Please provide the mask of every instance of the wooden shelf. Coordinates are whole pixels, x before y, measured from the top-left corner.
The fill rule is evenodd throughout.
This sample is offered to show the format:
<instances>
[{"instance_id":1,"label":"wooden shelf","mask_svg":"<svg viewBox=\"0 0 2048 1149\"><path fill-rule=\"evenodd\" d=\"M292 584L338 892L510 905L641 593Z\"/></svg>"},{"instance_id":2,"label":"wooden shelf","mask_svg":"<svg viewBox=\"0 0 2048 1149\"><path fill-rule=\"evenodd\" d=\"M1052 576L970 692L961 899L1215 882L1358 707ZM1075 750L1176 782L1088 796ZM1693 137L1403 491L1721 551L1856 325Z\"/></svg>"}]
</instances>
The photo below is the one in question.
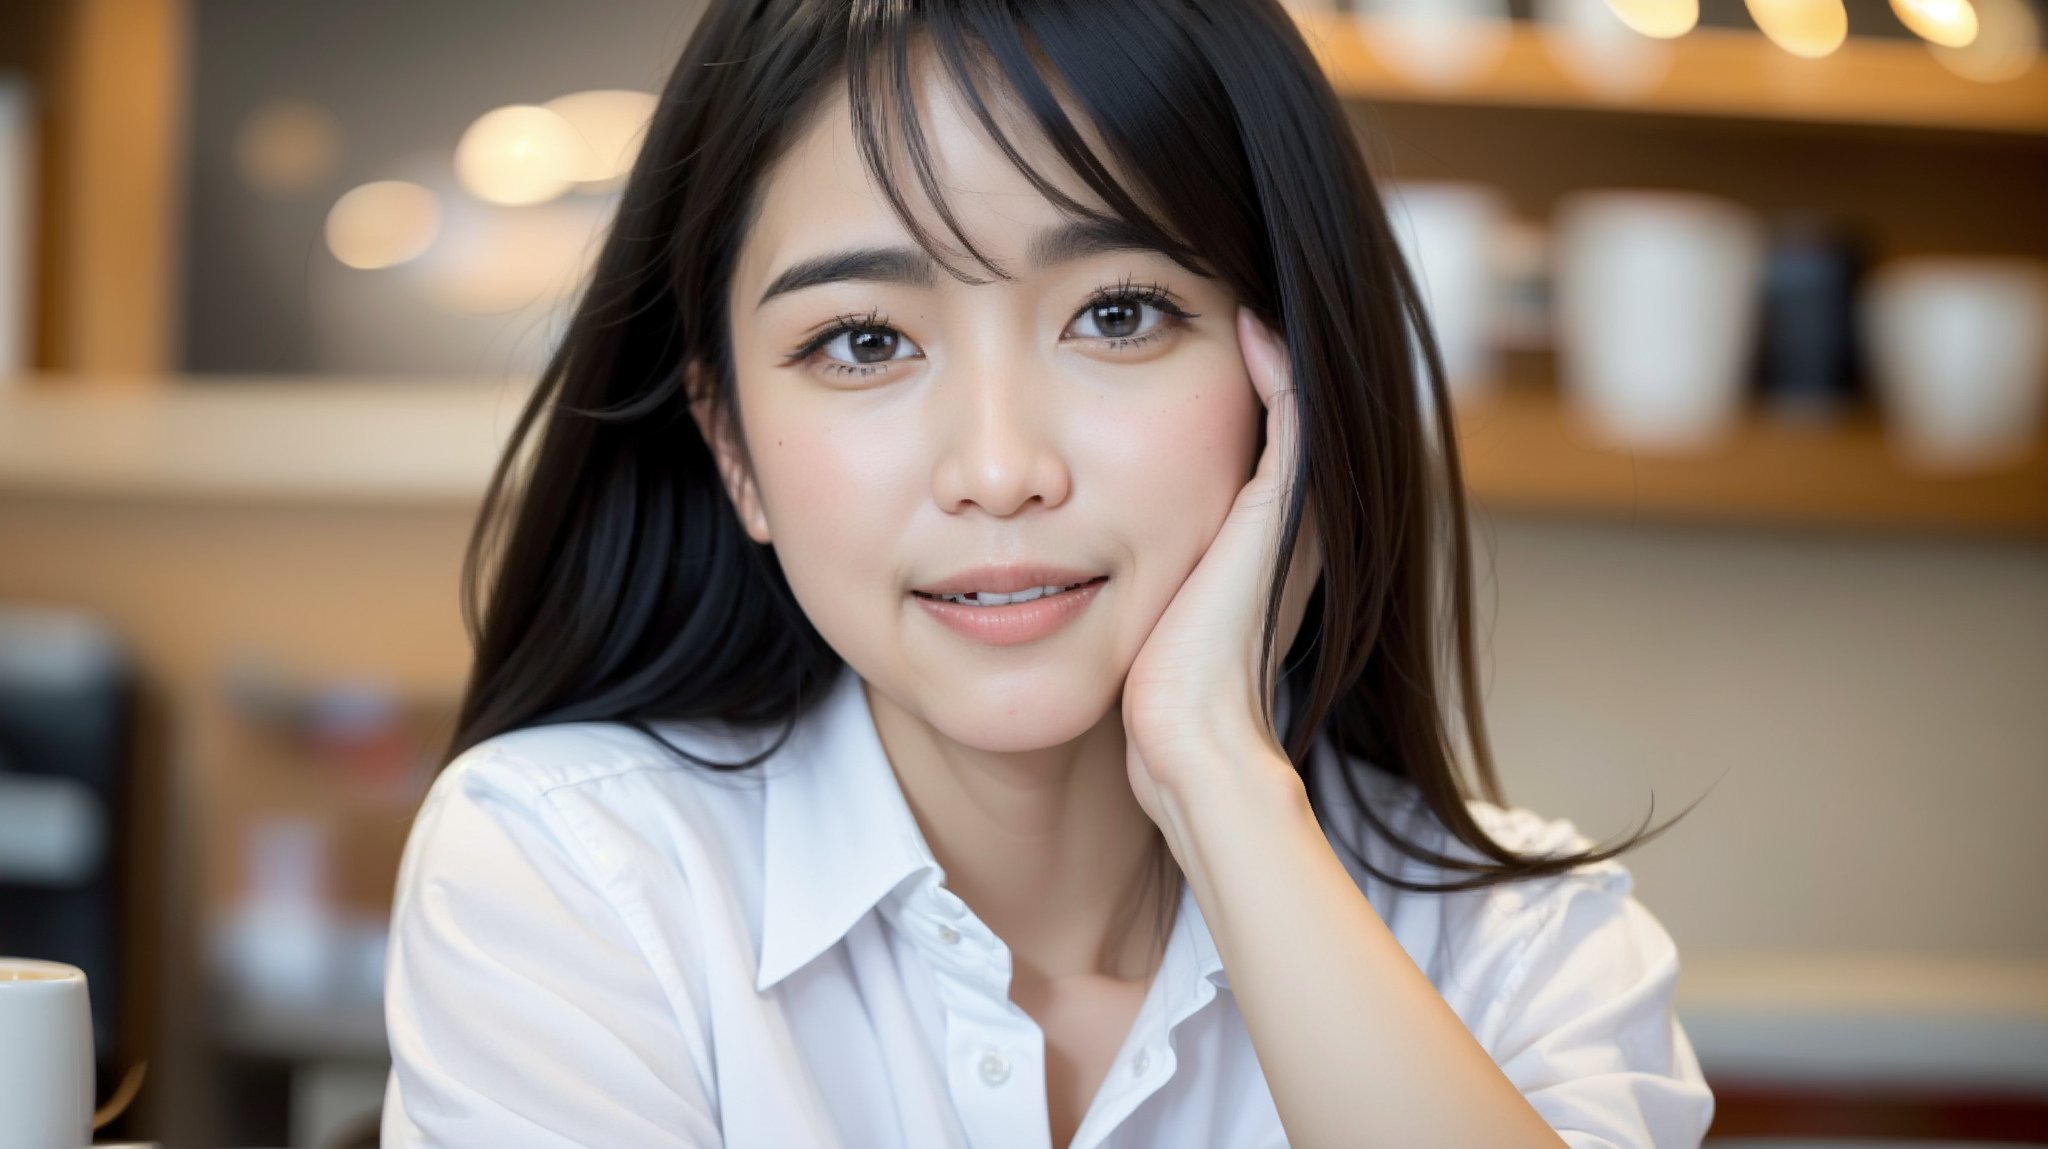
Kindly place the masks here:
<instances>
[{"instance_id":1,"label":"wooden shelf","mask_svg":"<svg viewBox=\"0 0 2048 1149\"><path fill-rule=\"evenodd\" d=\"M1863 412L1831 425L1810 427L1755 417L1712 451L1689 456L1624 451L1602 444L1547 387L1520 382L1458 412L1461 458L1468 489L1482 508L1680 521L1967 533L2035 539L2048 538L2048 448L2038 445L2029 456L2008 467L1950 475L1923 473L1901 463L1875 415Z\"/></svg>"},{"instance_id":2,"label":"wooden shelf","mask_svg":"<svg viewBox=\"0 0 2048 1149\"><path fill-rule=\"evenodd\" d=\"M353 377L49 376L0 381L0 496L11 494L326 504L472 506L478 499L530 389L530 382L419 378Z\"/></svg>"},{"instance_id":3,"label":"wooden shelf","mask_svg":"<svg viewBox=\"0 0 2048 1149\"><path fill-rule=\"evenodd\" d=\"M1919 40L1854 37L1828 57L1813 60L1791 56L1754 31L1700 27L1673 42L1669 73L1649 92L1620 99L1593 91L1561 67L1534 25L1515 21L1496 66L1472 83L1453 89L1424 88L1391 68L1349 15L1297 11L1296 20L1341 95L1369 100L1569 109L1599 109L1827 124L1852 124L2048 135L2048 65L2038 63L2020 78L1992 85L1968 80L1946 70Z\"/></svg>"},{"instance_id":4,"label":"wooden shelf","mask_svg":"<svg viewBox=\"0 0 2048 1149\"><path fill-rule=\"evenodd\" d=\"M479 498L525 389L521 385L305 380L171 383L143 388L26 389L0 399L0 497L93 495L164 500L471 505ZM1674 456L1612 449L1576 422L1543 373L1532 371L1458 413L1467 486L1482 506L1502 510L1741 524L1821 526L2048 538L2048 446L2007 468L1950 476L1919 473L1901 463L1874 413L1812 428L1755 418L1709 454Z\"/></svg>"}]
</instances>

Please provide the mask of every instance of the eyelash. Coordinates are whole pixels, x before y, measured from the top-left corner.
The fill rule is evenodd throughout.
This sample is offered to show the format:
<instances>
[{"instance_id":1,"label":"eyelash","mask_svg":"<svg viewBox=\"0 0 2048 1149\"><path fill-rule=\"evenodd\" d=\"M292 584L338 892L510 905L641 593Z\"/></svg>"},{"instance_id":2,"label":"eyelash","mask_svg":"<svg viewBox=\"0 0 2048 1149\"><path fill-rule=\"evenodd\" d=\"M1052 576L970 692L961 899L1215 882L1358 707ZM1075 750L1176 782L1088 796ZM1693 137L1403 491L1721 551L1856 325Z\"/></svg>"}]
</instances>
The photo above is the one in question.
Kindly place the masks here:
<instances>
[{"instance_id":1,"label":"eyelash","mask_svg":"<svg viewBox=\"0 0 2048 1149\"><path fill-rule=\"evenodd\" d=\"M1154 283L1134 284L1127 278L1118 284L1099 288L1075 314L1076 319L1094 308L1110 303L1129 302L1152 306L1168 318L1146 334L1124 337L1095 337L1114 350L1126 350L1146 345L1167 332L1170 327L1199 316L1182 308L1164 288ZM893 329L887 316L871 308L866 314L840 316L832 326L814 336L785 360L785 365L793 366L809 360L832 341L845 334ZM894 360L868 364L852 364L829 360L821 364L829 373L843 377L868 377L883 371Z\"/></svg>"}]
</instances>

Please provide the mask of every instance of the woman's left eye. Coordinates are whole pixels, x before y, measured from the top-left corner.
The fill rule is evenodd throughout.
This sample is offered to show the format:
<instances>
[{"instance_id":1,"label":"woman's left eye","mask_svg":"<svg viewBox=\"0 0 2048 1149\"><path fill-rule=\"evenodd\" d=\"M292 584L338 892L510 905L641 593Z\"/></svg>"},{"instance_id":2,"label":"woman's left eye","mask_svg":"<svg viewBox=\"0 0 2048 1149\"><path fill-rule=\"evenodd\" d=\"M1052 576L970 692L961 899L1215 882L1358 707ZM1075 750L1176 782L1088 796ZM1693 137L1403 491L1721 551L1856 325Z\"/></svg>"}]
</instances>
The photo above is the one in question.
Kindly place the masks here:
<instances>
[{"instance_id":1,"label":"woman's left eye","mask_svg":"<svg viewBox=\"0 0 2048 1149\"><path fill-rule=\"evenodd\" d=\"M1168 325L1195 317L1176 304L1163 291L1153 288L1135 290L1128 288L1101 293L1078 313L1070 327L1081 338L1105 340L1115 347L1137 346L1153 339Z\"/></svg>"}]
</instances>

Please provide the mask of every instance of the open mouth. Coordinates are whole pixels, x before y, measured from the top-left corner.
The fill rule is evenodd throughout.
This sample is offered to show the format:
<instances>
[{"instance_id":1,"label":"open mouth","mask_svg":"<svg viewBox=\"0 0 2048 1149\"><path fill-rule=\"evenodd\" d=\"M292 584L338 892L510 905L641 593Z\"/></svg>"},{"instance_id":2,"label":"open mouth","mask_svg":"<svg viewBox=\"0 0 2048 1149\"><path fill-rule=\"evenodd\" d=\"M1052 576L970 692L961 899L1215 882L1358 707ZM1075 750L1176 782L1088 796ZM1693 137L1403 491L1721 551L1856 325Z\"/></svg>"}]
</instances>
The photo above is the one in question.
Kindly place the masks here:
<instances>
[{"instance_id":1,"label":"open mouth","mask_svg":"<svg viewBox=\"0 0 2048 1149\"><path fill-rule=\"evenodd\" d=\"M914 590L910 592L917 597L931 601L944 602L973 607L991 608L1037 601L1069 593L1075 590L1106 582L1109 576L1100 576L1083 582L1055 587L1039 587L1006 594L977 593L969 594L935 594Z\"/></svg>"}]
</instances>

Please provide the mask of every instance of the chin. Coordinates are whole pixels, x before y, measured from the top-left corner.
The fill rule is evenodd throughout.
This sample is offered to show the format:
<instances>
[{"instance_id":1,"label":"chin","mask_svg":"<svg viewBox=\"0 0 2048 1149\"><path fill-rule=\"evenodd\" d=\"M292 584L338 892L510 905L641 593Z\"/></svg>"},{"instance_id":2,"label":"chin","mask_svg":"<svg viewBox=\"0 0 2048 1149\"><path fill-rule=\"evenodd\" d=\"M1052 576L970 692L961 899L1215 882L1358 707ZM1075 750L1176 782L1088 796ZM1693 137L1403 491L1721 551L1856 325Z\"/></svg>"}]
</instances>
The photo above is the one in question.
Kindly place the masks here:
<instances>
[{"instance_id":1,"label":"chin","mask_svg":"<svg viewBox=\"0 0 2048 1149\"><path fill-rule=\"evenodd\" d=\"M1017 753L1063 745L1084 737L1107 717L1119 714L1114 690L1107 698L1083 698L1071 690L1035 696L991 689L957 693L936 702L926 716L931 725L953 741L988 752Z\"/></svg>"},{"instance_id":2,"label":"chin","mask_svg":"<svg viewBox=\"0 0 2048 1149\"><path fill-rule=\"evenodd\" d=\"M1067 744L1079 738L1094 726L1093 721L1052 726L1025 713L1001 720L971 723L963 727L956 727L951 723L937 724L947 736L959 744L989 753L1028 753Z\"/></svg>"}]
</instances>

